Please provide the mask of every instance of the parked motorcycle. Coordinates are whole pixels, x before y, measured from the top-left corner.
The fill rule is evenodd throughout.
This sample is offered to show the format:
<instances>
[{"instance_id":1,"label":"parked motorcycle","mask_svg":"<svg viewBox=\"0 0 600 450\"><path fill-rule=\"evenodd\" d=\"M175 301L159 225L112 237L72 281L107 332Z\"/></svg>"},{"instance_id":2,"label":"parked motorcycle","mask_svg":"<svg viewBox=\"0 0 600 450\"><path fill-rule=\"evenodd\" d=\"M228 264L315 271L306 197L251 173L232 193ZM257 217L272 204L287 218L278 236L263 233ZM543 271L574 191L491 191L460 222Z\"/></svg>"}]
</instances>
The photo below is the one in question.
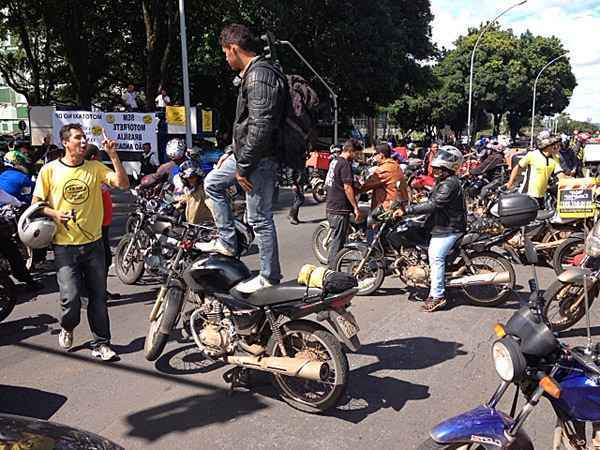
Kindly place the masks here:
<instances>
[{"instance_id":1,"label":"parked motorcycle","mask_svg":"<svg viewBox=\"0 0 600 450\"><path fill-rule=\"evenodd\" d=\"M228 379L234 387L243 377L242 367L273 373L274 384L282 397L290 406L305 412L320 413L334 406L344 392L348 378L348 362L339 340L355 352L361 346L357 334L359 329L354 316L347 310L357 289L351 289L338 294L329 294L319 289L298 285L295 281L282 283L247 295L238 292L234 286L252 276L244 263L234 258L211 254L200 258L184 269L180 276L173 276L158 299L151 316L153 332L149 332L148 340L157 333L168 334L167 323L175 324L185 296L194 308L189 320L189 330L203 357L236 366ZM318 321L328 321L335 334L317 322L305 318L314 313ZM163 317L162 326L155 323L158 317Z\"/></svg>"},{"instance_id":2,"label":"parked motorcycle","mask_svg":"<svg viewBox=\"0 0 600 450\"><path fill-rule=\"evenodd\" d=\"M5 258L0 255L0 323L7 318L17 304L17 299L15 293L15 286L10 276L10 264Z\"/></svg>"},{"instance_id":3,"label":"parked motorcycle","mask_svg":"<svg viewBox=\"0 0 600 450\"><path fill-rule=\"evenodd\" d=\"M597 399L600 394L597 381L600 374L598 363L600 356L598 347L592 347L590 338L587 347L572 348L558 340L542 317L543 300L537 286L535 249L528 241L528 254L533 255L531 263L534 277L531 281L532 295L529 305L522 308L514 314L505 326L499 324L494 328L498 338L492 346L492 358L501 383L487 403L445 421L434 427L428 440L421 444L418 450L449 449L498 449L529 450L534 448L533 443L524 430L523 425L543 397L548 399L557 417L552 450L563 449L582 450L587 449L586 422L592 422L594 449L600 442L600 410ZM516 386L514 401L509 415L496 408L512 383ZM517 413L519 392L523 394L525 402Z\"/></svg>"}]
</instances>

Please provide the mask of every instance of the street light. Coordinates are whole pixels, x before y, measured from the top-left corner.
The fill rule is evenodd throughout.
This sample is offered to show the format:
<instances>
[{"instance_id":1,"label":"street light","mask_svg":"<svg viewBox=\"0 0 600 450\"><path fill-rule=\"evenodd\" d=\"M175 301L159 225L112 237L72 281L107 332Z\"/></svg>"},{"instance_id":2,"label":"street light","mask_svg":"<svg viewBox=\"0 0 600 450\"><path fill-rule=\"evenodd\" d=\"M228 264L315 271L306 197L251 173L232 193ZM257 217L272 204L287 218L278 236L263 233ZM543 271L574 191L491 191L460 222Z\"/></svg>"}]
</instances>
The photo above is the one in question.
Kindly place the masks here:
<instances>
[{"instance_id":1,"label":"street light","mask_svg":"<svg viewBox=\"0 0 600 450\"><path fill-rule=\"evenodd\" d=\"M471 125L472 103L472 91L473 87L474 67L475 52L483 36L490 26L494 23L501 17L516 7L524 4L529 0L523 0L515 4L504 10L493 19L487 23L479 35L471 54L470 72L469 89L468 109L467 126L467 132L470 141L471 133Z\"/></svg>"},{"instance_id":2,"label":"street light","mask_svg":"<svg viewBox=\"0 0 600 450\"><path fill-rule=\"evenodd\" d=\"M191 119L190 91L189 84L187 49L186 29L185 12L185 0L179 0L180 29L181 41L181 55L183 78L183 86L184 102L186 118L186 146L191 149L192 146Z\"/></svg>"},{"instance_id":3,"label":"street light","mask_svg":"<svg viewBox=\"0 0 600 450\"><path fill-rule=\"evenodd\" d=\"M533 148L534 130L535 111L536 101L537 83L540 77L547 67L548 67L558 60L562 58L567 56L570 52L567 52L555 58L549 62L541 69L536 78L534 83L533 94L532 109L531 126L530 149Z\"/></svg>"}]
</instances>

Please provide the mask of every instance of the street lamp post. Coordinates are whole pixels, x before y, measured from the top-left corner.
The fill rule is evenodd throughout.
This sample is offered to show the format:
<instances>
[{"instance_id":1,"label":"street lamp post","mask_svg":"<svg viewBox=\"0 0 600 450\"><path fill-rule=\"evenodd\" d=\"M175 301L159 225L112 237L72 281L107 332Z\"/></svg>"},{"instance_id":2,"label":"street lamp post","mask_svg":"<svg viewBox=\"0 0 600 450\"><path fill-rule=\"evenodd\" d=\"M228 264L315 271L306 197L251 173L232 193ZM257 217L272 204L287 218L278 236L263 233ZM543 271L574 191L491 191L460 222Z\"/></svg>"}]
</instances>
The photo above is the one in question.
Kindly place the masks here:
<instances>
[{"instance_id":1,"label":"street lamp post","mask_svg":"<svg viewBox=\"0 0 600 450\"><path fill-rule=\"evenodd\" d=\"M535 111L536 103L537 83L540 77L547 67L548 67L560 59L567 56L570 52L567 52L555 58L549 62L541 69L536 78L534 83L533 94L532 106L531 127L530 148L533 148L534 130Z\"/></svg>"},{"instance_id":2,"label":"street lamp post","mask_svg":"<svg viewBox=\"0 0 600 450\"><path fill-rule=\"evenodd\" d=\"M483 36L490 26L494 23L501 17L516 7L524 4L529 0L523 0L515 4L504 10L493 19L487 23L487 24L480 33L471 54L470 70L469 87L468 110L467 125L467 132L470 141L471 138L471 126L472 104L472 95L474 72L474 65L475 53L478 46Z\"/></svg>"},{"instance_id":3,"label":"street lamp post","mask_svg":"<svg viewBox=\"0 0 600 450\"><path fill-rule=\"evenodd\" d=\"M184 102L186 118L186 146L191 149L192 146L191 117L190 92L188 68L187 45L186 31L185 10L185 0L179 0L180 29L181 41L181 55L183 78L183 86Z\"/></svg>"}]
</instances>

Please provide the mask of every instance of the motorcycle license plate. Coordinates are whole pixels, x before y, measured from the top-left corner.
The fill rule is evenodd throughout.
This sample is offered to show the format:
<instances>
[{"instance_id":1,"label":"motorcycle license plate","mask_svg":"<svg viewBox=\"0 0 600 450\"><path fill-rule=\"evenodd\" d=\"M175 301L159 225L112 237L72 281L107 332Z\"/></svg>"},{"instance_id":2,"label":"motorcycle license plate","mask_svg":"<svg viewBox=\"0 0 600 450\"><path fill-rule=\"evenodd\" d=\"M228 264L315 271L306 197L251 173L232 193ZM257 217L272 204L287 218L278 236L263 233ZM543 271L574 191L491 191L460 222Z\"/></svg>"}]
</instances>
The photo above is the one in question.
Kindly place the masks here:
<instances>
[{"instance_id":1,"label":"motorcycle license plate","mask_svg":"<svg viewBox=\"0 0 600 450\"><path fill-rule=\"evenodd\" d=\"M351 312L345 311L342 313L337 313L335 316L335 320L339 328L346 337L350 339L356 335L360 330L355 318Z\"/></svg>"}]
</instances>

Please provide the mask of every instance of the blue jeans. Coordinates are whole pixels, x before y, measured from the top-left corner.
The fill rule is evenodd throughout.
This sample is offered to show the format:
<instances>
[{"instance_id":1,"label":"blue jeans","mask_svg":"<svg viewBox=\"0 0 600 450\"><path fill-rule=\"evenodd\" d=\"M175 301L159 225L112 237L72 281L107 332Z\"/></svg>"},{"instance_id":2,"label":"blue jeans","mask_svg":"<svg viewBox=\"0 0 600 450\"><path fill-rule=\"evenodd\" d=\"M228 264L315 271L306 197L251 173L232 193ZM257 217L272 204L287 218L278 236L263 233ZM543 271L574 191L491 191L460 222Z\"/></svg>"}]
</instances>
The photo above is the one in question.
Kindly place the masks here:
<instances>
[{"instance_id":1,"label":"blue jeans","mask_svg":"<svg viewBox=\"0 0 600 450\"><path fill-rule=\"evenodd\" d=\"M92 243L81 245L53 245L57 270L57 279L60 291L61 317L60 321L61 327L68 331L72 331L80 322L81 302L81 297L87 297L87 316L93 339L90 347L95 348L101 345L110 343L110 325L106 300L105 252L101 239Z\"/></svg>"},{"instance_id":2,"label":"blue jeans","mask_svg":"<svg viewBox=\"0 0 600 450\"><path fill-rule=\"evenodd\" d=\"M461 234L458 233L445 236L432 236L429 245L428 252L430 268L430 297L435 298L440 298L445 296L445 267L446 259L456 241L460 238Z\"/></svg>"},{"instance_id":3,"label":"blue jeans","mask_svg":"<svg viewBox=\"0 0 600 450\"><path fill-rule=\"evenodd\" d=\"M260 259L260 274L272 283L277 283L282 278L279 260L277 234L273 219L272 202L278 167L277 163L273 160L265 158L259 161L256 167L249 177L253 187L252 191L246 194L246 199L248 222L255 232L258 243ZM234 217L225 191L236 182L236 158L232 155L223 162L220 168L212 170L206 177L204 183L205 193L212 203L211 207L216 225L219 233L219 239L224 246L237 252L237 240L234 223Z\"/></svg>"}]
</instances>

